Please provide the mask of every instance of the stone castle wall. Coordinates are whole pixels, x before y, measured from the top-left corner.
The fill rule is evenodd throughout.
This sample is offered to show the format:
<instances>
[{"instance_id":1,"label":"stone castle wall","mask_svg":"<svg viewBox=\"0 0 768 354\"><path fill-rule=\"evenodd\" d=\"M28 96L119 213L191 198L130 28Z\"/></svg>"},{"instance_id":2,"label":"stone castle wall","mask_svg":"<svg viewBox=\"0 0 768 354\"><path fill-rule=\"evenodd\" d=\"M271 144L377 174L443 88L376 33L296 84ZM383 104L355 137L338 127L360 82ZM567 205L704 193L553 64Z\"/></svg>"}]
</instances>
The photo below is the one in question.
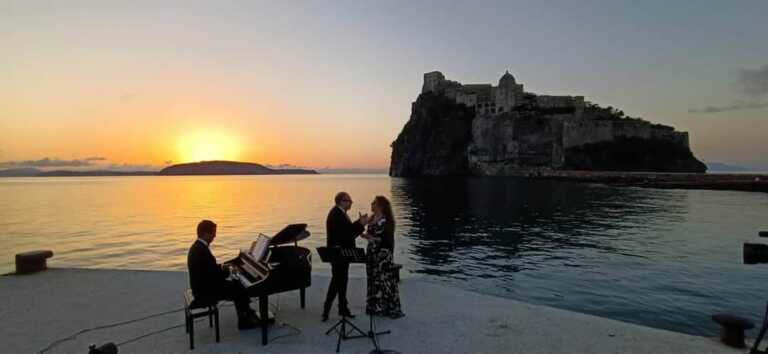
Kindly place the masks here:
<instances>
[{"instance_id":1,"label":"stone castle wall","mask_svg":"<svg viewBox=\"0 0 768 354\"><path fill-rule=\"evenodd\" d=\"M485 175L512 174L520 169L559 169L565 164L568 149L589 144L613 142L621 138L637 138L667 141L688 148L688 134L684 132L677 132L672 129L642 121L602 121L582 119L574 119L573 115L558 115L554 117L547 116L534 118L522 117L515 112L500 118L488 115L478 116L472 122L472 139L467 151L469 168L474 174Z\"/></svg>"},{"instance_id":2,"label":"stone castle wall","mask_svg":"<svg viewBox=\"0 0 768 354\"><path fill-rule=\"evenodd\" d=\"M562 133L562 146L566 149L587 144L591 144L614 141L617 138L621 137L632 138L655 139L666 140L689 148L688 136L688 132L678 132L671 128L655 125L648 122L631 120L608 121L594 120L578 120L576 121L564 121Z\"/></svg>"},{"instance_id":3,"label":"stone castle wall","mask_svg":"<svg viewBox=\"0 0 768 354\"><path fill-rule=\"evenodd\" d=\"M444 75L438 71L424 73L424 82L422 88L422 93L431 92L445 96L476 110L477 114L499 114L513 111L525 104L524 95L534 96L532 104L544 110L571 110L580 116L584 108L584 96L566 96L536 95L524 92L524 86L515 82L514 77L507 72L500 80L497 87L490 84L470 84L464 85L456 81L446 80Z\"/></svg>"}]
</instances>

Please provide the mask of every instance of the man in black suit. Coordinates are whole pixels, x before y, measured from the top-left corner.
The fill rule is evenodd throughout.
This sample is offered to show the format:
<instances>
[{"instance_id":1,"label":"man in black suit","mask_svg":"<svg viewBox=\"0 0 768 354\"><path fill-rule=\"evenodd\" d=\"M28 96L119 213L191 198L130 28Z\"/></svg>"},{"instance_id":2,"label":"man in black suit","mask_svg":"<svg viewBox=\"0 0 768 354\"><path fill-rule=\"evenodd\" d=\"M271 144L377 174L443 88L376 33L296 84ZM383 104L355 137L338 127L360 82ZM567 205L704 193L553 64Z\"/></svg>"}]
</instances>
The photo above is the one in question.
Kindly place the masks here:
<instances>
[{"instance_id":1,"label":"man in black suit","mask_svg":"<svg viewBox=\"0 0 768 354\"><path fill-rule=\"evenodd\" d=\"M197 225L197 239L190 248L188 254L188 267L191 287L195 302L202 304L212 303L222 300L229 300L234 302L237 313L239 329L247 329L256 327L255 313L249 306L250 300L245 289L240 282L233 280L227 280L229 269L216 263L216 259L209 248L216 236L216 224L209 220L203 220Z\"/></svg>"},{"instance_id":2,"label":"man in black suit","mask_svg":"<svg viewBox=\"0 0 768 354\"><path fill-rule=\"evenodd\" d=\"M347 213L353 203L348 193L344 192L339 192L335 197L335 205L330 211L327 217L326 223L327 237L327 247L355 248L355 238L361 234L369 220L368 214L361 215L357 221L352 222ZM343 262L331 262L332 275L324 305L324 309L321 320L326 321L334 300L337 294L339 299L338 303L339 315L349 317L354 317L349 310L346 294L347 290L349 263Z\"/></svg>"}]
</instances>

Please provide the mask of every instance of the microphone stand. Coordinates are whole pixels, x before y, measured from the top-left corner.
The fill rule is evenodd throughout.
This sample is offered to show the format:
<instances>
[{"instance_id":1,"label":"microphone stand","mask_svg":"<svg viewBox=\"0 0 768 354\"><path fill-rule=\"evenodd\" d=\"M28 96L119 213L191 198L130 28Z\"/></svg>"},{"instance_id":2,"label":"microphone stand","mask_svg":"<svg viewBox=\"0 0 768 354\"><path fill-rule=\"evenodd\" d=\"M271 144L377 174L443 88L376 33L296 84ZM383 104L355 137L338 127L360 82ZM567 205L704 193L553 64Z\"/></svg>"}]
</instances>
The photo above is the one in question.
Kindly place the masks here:
<instances>
[{"instance_id":1,"label":"microphone stand","mask_svg":"<svg viewBox=\"0 0 768 354\"><path fill-rule=\"evenodd\" d=\"M339 321L326 331L326 335L330 334L332 331L336 330L338 333L337 345L336 352L338 353L340 350L341 341L344 340L356 338L367 337L368 335L360 329L347 319L347 317L342 315L342 317ZM351 326L351 331L359 333L359 334L353 336L349 336L347 332L347 325Z\"/></svg>"},{"instance_id":2,"label":"microphone stand","mask_svg":"<svg viewBox=\"0 0 768 354\"><path fill-rule=\"evenodd\" d=\"M382 354L386 352L381 349L378 344L377 336L380 335L389 334L392 332L389 330L377 332L375 330L375 326L374 319L375 315L369 312L370 325L368 333L362 333L359 335L352 336L347 338L360 338L367 337L371 339L375 349L368 353L371 354Z\"/></svg>"}]
</instances>

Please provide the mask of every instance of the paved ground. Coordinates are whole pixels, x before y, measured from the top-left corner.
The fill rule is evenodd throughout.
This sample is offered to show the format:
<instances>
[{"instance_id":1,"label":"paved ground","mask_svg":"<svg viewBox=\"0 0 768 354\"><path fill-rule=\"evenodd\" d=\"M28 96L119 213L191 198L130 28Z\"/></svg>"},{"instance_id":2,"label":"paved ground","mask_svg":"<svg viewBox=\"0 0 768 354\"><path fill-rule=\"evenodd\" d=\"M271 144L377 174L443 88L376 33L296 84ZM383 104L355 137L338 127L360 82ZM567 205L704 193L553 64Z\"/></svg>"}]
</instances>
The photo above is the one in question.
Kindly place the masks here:
<instances>
[{"instance_id":1,"label":"paved ground","mask_svg":"<svg viewBox=\"0 0 768 354\"><path fill-rule=\"evenodd\" d=\"M403 308L407 316L398 320L378 319L378 329L390 329L392 334L380 337L381 347L407 353L746 353L725 347L713 339L693 336L479 294L413 279L405 279L401 285ZM182 304L182 291L187 285L186 272L67 269L55 269L25 276L0 276L0 306L2 353L37 353L55 340L69 336L83 329L133 319L180 308ZM207 321L196 324L196 353L333 353L337 339L323 334L331 322L320 323L321 304L329 278L314 275L312 287L308 289L307 309L299 309L297 291L271 297L272 308L277 311L277 320L270 332L271 344L261 347L260 330L237 331L233 307L222 308L221 331L222 343L215 343L213 330L207 327ZM125 325L86 333L73 340L64 341L49 353L87 353L88 343L120 342L172 326L184 324L182 312L176 312ZM120 353L188 353L188 341L183 326L120 346ZM350 279L350 296L354 312L361 314L364 301L364 279ZM373 347L367 339L343 341L341 353L368 353ZM358 315L354 322L367 328L367 317Z\"/></svg>"}]
</instances>

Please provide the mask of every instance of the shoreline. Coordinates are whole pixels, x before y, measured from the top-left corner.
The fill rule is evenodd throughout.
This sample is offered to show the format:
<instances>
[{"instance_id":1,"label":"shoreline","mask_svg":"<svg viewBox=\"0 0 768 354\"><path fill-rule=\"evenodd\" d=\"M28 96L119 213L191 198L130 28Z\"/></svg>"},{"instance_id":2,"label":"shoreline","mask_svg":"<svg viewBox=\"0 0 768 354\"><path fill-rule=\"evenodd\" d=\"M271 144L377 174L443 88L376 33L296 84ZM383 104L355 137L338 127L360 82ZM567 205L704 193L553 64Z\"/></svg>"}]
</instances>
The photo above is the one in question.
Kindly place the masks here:
<instances>
[{"instance_id":1,"label":"shoreline","mask_svg":"<svg viewBox=\"0 0 768 354\"><path fill-rule=\"evenodd\" d=\"M415 279L403 279L400 291L406 317L397 320L377 319L377 328L391 330L393 334L379 337L382 347L406 353L494 353L498 352L553 353L631 352L636 353L742 353L746 351L726 347L712 338L693 336L474 292ZM177 271L84 269L74 268L54 268L43 272L30 275L0 277L0 289L8 298L2 311L5 322L0 334L9 341L6 348L12 352L36 352L57 339L66 337L82 329L128 320L181 307L182 290L187 287L187 273ZM286 335L265 347L260 344L260 330L236 331L233 311L225 306L221 310L221 344L213 341L213 332L202 322L196 325L196 353L257 351L267 353L334 353L336 337L323 335L337 317L326 323L319 322L321 306L328 280L326 276L312 275L312 287L307 289L307 308L299 309L297 290L269 297L278 318L270 330L270 341ZM84 351L89 343L119 342L183 322L183 316L179 313L120 327L85 333L54 348L51 353ZM188 338L181 327L120 347L120 353L175 353L188 351ZM358 314L354 322L367 328L367 318L363 314L365 283L364 278L350 278L349 296L353 312ZM368 353L372 347L369 340L359 339L342 342L342 353Z\"/></svg>"}]
</instances>

